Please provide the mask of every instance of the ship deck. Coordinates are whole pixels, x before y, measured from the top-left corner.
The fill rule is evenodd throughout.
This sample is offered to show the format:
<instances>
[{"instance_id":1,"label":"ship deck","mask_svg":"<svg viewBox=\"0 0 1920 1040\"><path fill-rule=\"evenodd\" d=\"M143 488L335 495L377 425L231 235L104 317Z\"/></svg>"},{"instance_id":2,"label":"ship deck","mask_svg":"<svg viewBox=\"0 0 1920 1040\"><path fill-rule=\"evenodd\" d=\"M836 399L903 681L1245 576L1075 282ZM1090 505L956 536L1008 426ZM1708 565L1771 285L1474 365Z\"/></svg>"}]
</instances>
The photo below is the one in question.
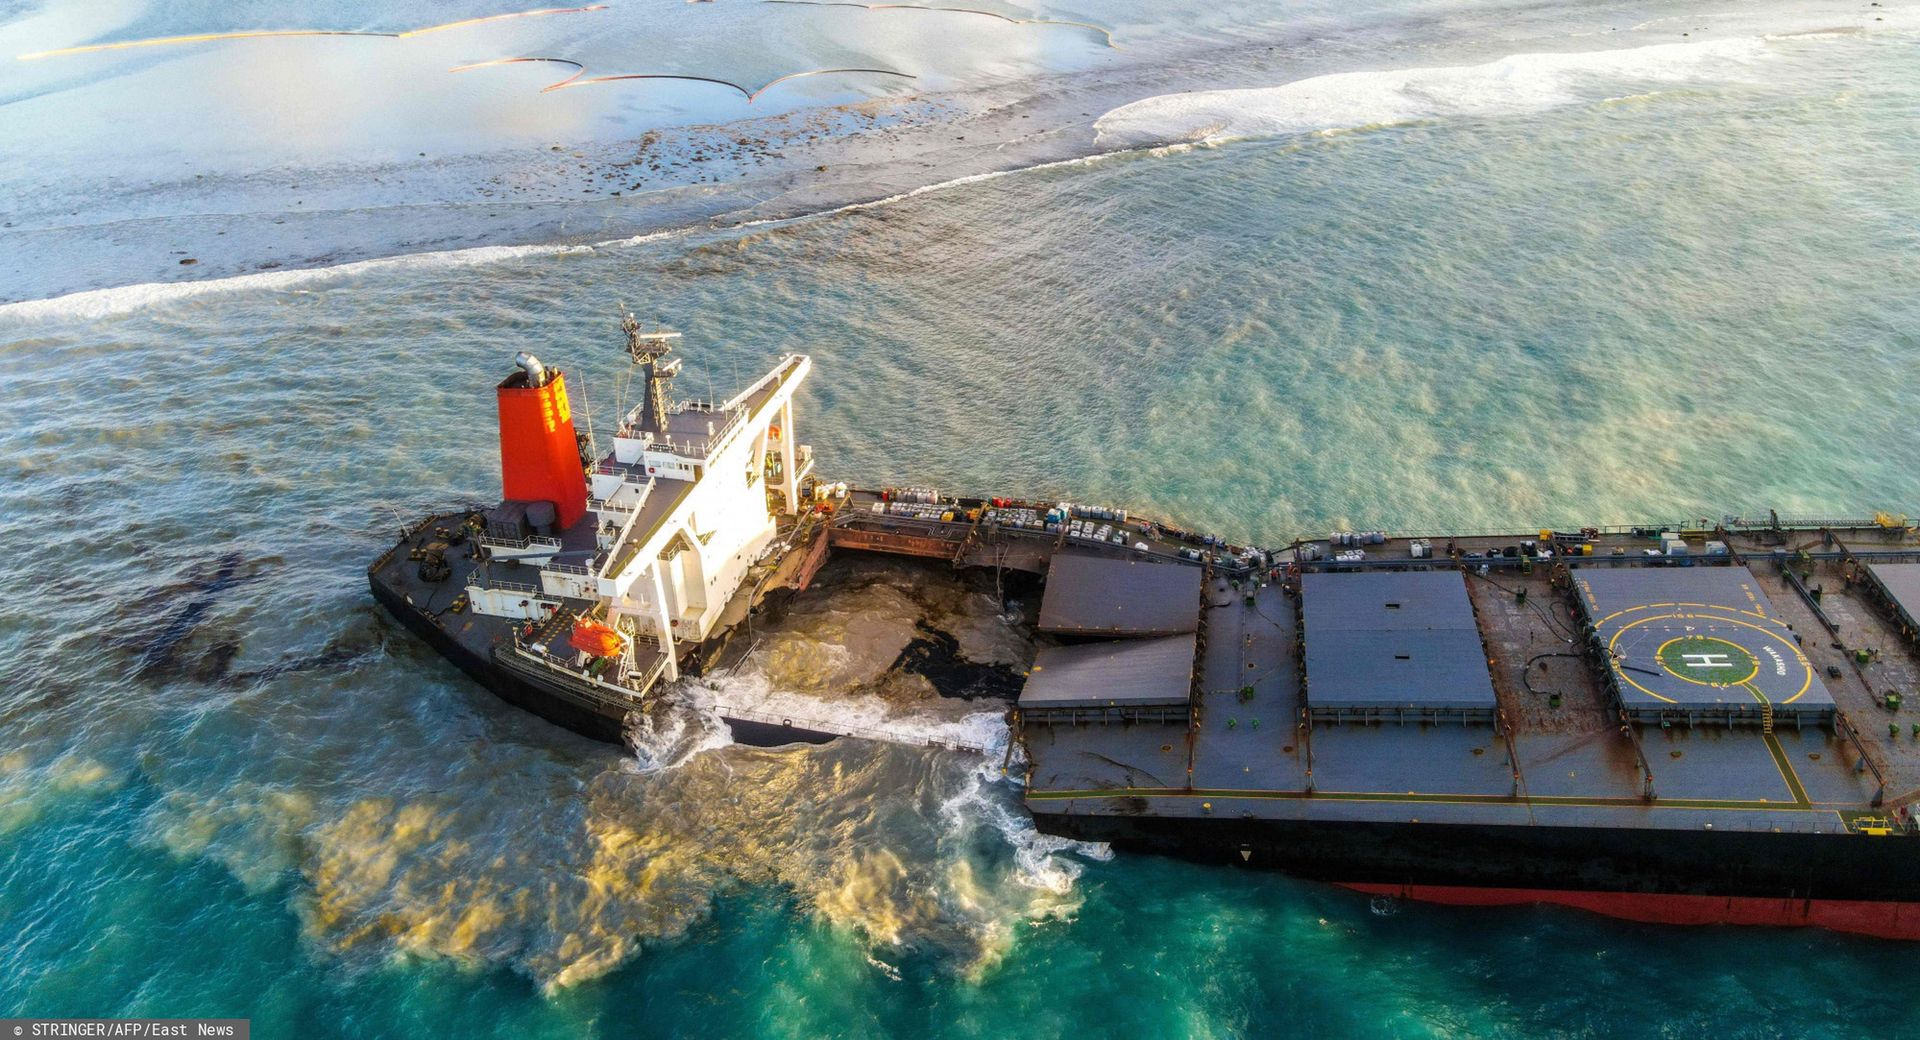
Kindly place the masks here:
<instances>
[{"instance_id":1,"label":"ship deck","mask_svg":"<svg viewBox=\"0 0 1920 1040\"><path fill-rule=\"evenodd\" d=\"M1683 560L1647 556L1652 531L1600 533L1589 554L1541 560L1503 554L1523 536L1429 538L1436 558L1416 558L1404 537L1368 547L1364 561L1301 563L1323 585L1346 572L1445 572L1464 582L1497 706L1492 720L1414 707L1350 712L1345 722L1318 717L1315 686L1352 689L1351 677L1379 667L1356 650L1349 665L1304 652L1316 593L1289 587L1285 575L1214 571L1202 611L1195 725L1149 721L1022 724L1030 807L1046 813L1823 832L1877 830L1920 792L1920 710L1887 708L1887 692L1915 692L1920 666L1896 605L1869 580L1869 568L1920 560L1920 549L1904 531L1860 526L1842 531L1690 531L1696 554ZM1609 637L1633 620L1611 657L1587 652L1589 625ZM1726 542L1727 555L1697 556L1705 537ZM1805 571L1800 590L1781 564ZM1720 667L1695 683L1688 668Z\"/></svg>"},{"instance_id":2,"label":"ship deck","mask_svg":"<svg viewBox=\"0 0 1920 1040\"><path fill-rule=\"evenodd\" d=\"M528 632L524 621L475 613L465 608L463 591L469 583L480 582L523 589L533 596L541 583L537 567L500 560L485 562L471 551L474 544L460 529L468 516L456 513L436 516L410 528L396 547L373 565L370 575L464 649L483 659L505 649L567 681L580 685L583 692L636 704L664 670L665 656L656 646L643 642L634 646L633 681L624 686L608 683L591 658L569 643L574 620L596 607L591 601L540 596L558 605ZM594 544L592 513L560 534L563 550L591 552ZM421 574L420 560L430 554L441 556L448 568L447 576L431 581Z\"/></svg>"},{"instance_id":3,"label":"ship deck","mask_svg":"<svg viewBox=\"0 0 1920 1040\"><path fill-rule=\"evenodd\" d=\"M648 639L633 644L631 667L619 677L568 640L576 618L603 616L596 601L540 594L540 567L504 559L483 560L461 527L477 510L436 515L409 527L398 544L371 567L369 576L465 650L482 659L509 652L521 663L557 681L575 686L583 697L635 707L654 691L666 672L666 651ZM781 517L778 540L784 548L752 566L740 588L726 604L711 644L683 640L675 642L674 653L690 666L701 652L717 652L727 637L767 596L783 589L806 587L824 558L825 543L818 516ZM465 608L463 590L471 583L522 590L555 607L529 628L524 620L480 614ZM597 568L605 561L595 550L594 516L591 512L559 535L563 554L574 553ZM445 560L447 576L431 581L421 571L421 561L432 554ZM668 480L669 490L654 497L670 499L690 482Z\"/></svg>"}]
</instances>

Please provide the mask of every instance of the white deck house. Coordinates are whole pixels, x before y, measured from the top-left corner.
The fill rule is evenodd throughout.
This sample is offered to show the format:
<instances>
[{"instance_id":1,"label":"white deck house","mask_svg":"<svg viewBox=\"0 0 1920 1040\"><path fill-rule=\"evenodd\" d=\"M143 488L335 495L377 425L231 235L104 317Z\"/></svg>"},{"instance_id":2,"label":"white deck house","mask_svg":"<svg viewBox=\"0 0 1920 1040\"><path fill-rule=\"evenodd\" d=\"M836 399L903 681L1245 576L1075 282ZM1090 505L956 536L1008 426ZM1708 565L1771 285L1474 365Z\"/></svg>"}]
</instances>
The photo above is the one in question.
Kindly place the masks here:
<instances>
[{"instance_id":1,"label":"white deck house","mask_svg":"<svg viewBox=\"0 0 1920 1040\"><path fill-rule=\"evenodd\" d=\"M609 451L590 470L586 515L573 527L550 536L482 538L493 562L466 589L475 613L539 621L562 613L598 619L627 637L620 675L647 684L655 673L678 679L678 648L698 644L710 635L752 566L774 546L781 514L797 514L802 506L799 488L812 466L811 449L795 442L793 396L812 368L806 355L787 354L764 377L723 403L671 401L671 382L678 362L662 360L671 347L669 336L633 336L629 345L645 377L643 400L622 418Z\"/></svg>"}]
</instances>

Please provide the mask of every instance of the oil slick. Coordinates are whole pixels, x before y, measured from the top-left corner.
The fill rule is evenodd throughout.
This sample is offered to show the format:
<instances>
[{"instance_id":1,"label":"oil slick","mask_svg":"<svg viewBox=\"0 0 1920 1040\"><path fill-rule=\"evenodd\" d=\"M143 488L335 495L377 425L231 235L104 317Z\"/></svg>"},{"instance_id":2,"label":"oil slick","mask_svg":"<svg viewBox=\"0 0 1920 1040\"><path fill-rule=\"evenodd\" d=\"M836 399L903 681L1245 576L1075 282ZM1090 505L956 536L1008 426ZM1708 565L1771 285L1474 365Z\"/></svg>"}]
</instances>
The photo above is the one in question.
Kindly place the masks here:
<instances>
[{"instance_id":1,"label":"oil slick","mask_svg":"<svg viewBox=\"0 0 1920 1040\"><path fill-rule=\"evenodd\" d=\"M320 650L309 654L290 655L259 668L235 670L233 665L241 650L241 640L216 631L206 638L207 647L196 655L189 652L197 636L208 633L211 612L229 593L260 581L265 576L257 561L248 562L242 553L233 550L197 566L185 580L155 588L115 612L129 618L157 612L172 602L172 608L148 638L133 640L134 674L153 683L186 677L209 685L248 687L294 673L330 668L364 656L377 645L377 641L354 640L336 634ZM57 701L37 704L42 708L53 706Z\"/></svg>"},{"instance_id":2,"label":"oil slick","mask_svg":"<svg viewBox=\"0 0 1920 1040\"><path fill-rule=\"evenodd\" d=\"M257 575L242 575L243 555L237 552L229 552L220 557L205 576L190 578L183 587L193 595L175 609L151 640L139 651L136 664L137 672L145 678L175 671L181 647L197 629L206 614L224 593L256 580ZM158 595L164 595L167 590L159 590Z\"/></svg>"}]
</instances>

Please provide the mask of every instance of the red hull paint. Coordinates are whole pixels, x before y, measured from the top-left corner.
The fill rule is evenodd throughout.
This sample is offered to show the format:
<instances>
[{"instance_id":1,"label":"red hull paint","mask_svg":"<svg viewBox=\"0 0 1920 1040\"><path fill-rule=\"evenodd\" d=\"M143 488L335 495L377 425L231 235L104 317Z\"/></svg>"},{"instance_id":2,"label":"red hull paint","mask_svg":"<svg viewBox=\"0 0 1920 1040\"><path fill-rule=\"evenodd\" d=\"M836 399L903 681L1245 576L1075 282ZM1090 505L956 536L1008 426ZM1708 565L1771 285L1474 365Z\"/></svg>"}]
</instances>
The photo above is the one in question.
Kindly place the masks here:
<instances>
[{"instance_id":1,"label":"red hull paint","mask_svg":"<svg viewBox=\"0 0 1920 1040\"><path fill-rule=\"evenodd\" d=\"M1353 883L1343 886L1363 893L1450 905L1497 906L1543 903L1566 906L1614 917L1643 922L1690 925L1810 926L1891 939L1920 941L1920 903L1906 902L1710 896L1674 894Z\"/></svg>"}]
</instances>

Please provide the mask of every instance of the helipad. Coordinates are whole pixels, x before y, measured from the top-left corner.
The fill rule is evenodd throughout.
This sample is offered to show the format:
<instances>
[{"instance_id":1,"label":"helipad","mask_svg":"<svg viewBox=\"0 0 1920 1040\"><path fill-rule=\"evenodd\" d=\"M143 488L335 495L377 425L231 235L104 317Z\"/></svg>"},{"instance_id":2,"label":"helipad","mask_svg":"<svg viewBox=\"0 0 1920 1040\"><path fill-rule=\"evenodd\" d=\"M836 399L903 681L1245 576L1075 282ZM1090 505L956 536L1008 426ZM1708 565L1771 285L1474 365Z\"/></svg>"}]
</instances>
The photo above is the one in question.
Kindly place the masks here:
<instances>
[{"instance_id":1,"label":"helipad","mask_svg":"<svg viewBox=\"0 0 1920 1040\"><path fill-rule=\"evenodd\" d=\"M1629 715L1641 721L1696 721L1708 719L1762 722L1784 718L1800 721L1829 718L1835 710L1831 696L1803 652L1795 633L1776 617L1756 578L1744 567L1704 566L1660 568L1582 569L1575 574L1580 603L1607 659L1611 684Z\"/></svg>"}]
</instances>

